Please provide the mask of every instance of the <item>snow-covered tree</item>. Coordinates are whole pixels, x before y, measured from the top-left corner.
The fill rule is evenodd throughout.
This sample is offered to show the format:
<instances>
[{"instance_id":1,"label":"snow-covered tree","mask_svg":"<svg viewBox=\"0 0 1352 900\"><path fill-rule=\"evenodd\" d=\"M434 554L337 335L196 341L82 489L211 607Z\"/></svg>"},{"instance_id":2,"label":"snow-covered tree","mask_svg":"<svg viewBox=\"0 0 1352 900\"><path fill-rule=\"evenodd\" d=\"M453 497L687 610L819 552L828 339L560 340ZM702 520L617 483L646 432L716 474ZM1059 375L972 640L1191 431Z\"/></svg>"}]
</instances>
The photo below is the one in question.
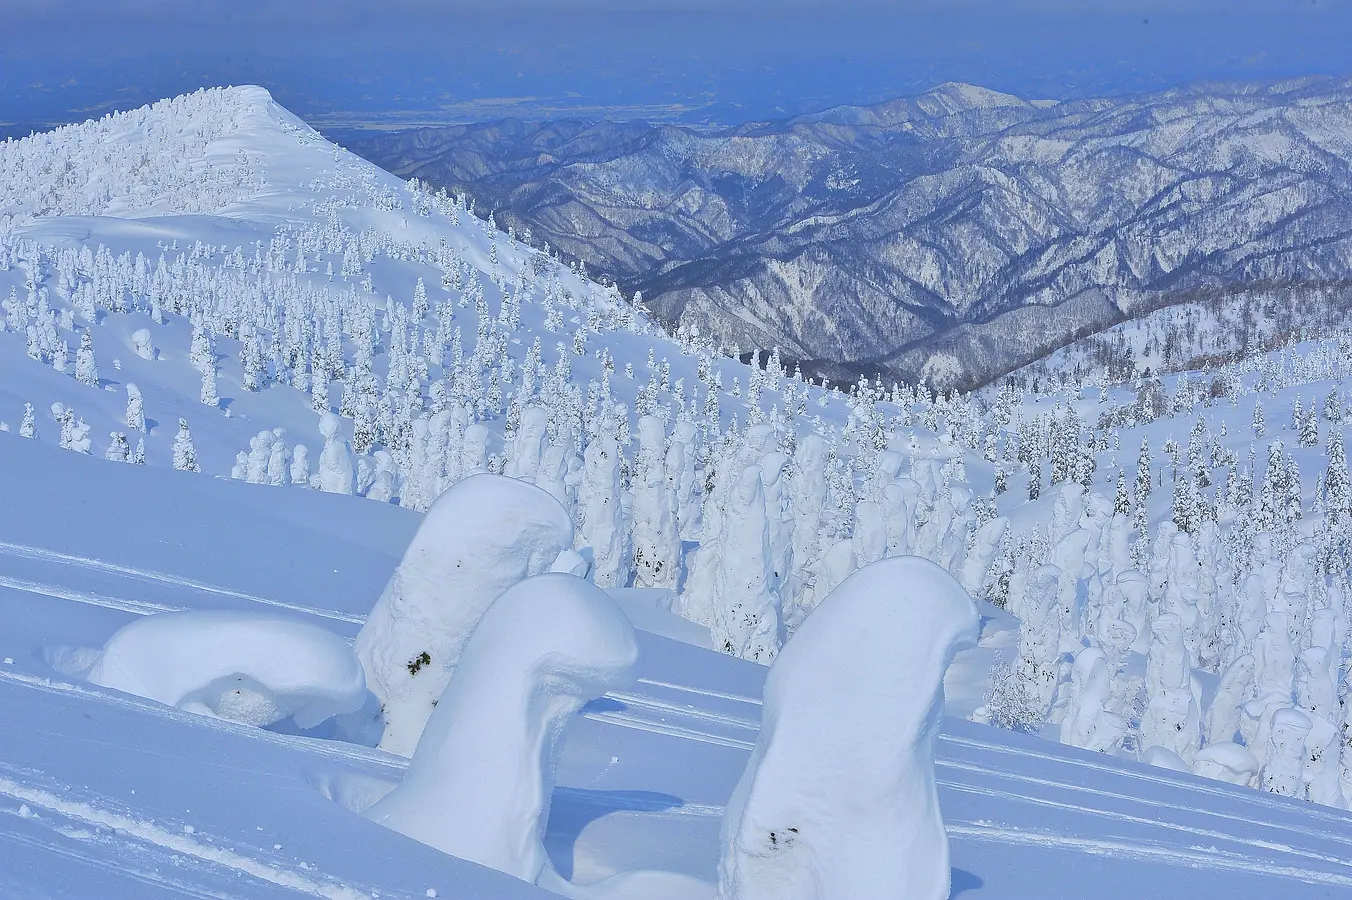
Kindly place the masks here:
<instances>
[{"instance_id":1,"label":"snow-covered tree","mask_svg":"<svg viewBox=\"0 0 1352 900\"><path fill-rule=\"evenodd\" d=\"M718 574L712 633L715 648L732 655L767 664L773 660L782 644L780 599L773 589L773 575L770 565L770 538L760 466L748 466L740 474L727 499Z\"/></svg>"},{"instance_id":2,"label":"snow-covered tree","mask_svg":"<svg viewBox=\"0 0 1352 900\"><path fill-rule=\"evenodd\" d=\"M185 418L179 418L178 423L178 431L173 444L173 468L180 471L201 472L188 424Z\"/></svg>"},{"instance_id":3,"label":"snow-covered tree","mask_svg":"<svg viewBox=\"0 0 1352 900\"><path fill-rule=\"evenodd\" d=\"M33 407L31 403L26 402L24 405L24 412L19 431L20 436L29 439L37 439L38 435Z\"/></svg>"},{"instance_id":4,"label":"snow-covered tree","mask_svg":"<svg viewBox=\"0 0 1352 900\"><path fill-rule=\"evenodd\" d=\"M649 414L638 421L639 443L635 472L632 482L635 586L646 588L672 588L676 586L679 566L680 544L675 515L675 497L665 473L665 436L661 420Z\"/></svg>"},{"instance_id":5,"label":"snow-covered tree","mask_svg":"<svg viewBox=\"0 0 1352 900\"><path fill-rule=\"evenodd\" d=\"M144 433L146 429L142 393L136 384L129 382L126 386L127 401L124 419L126 425L133 433Z\"/></svg>"},{"instance_id":6,"label":"snow-covered tree","mask_svg":"<svg viewBox=\"0 0 1352 900\"><path fill-rule=\"evenodd\" d=\"M83 384L96 387L99 381L92 341L92 335L86 329L81 336L80 346L76 354L75 378Z\"/></svg>"},{"instance_id":7,"label":"snow-covered tree","mask_svg":"<svg viewBox=\"0 0 1352 900\"><path fill-rule=\"evenodd\" d=\"M131 450L126 434L119 432L111 432L110 437L110 442L105 455L106 460L118 462L126 462L130 459Z\"/></svg>"},{"instance_id":8,"label":"snow-covered tree","mask_svg":"<svg viewBox=\"0 0 1352 900\"><path fill-rule=\"evenodd\" d=\"M202 404L215 408L219 405L219 397L217 393L217 387L216 368L214 360L208 360L202 369L199 399Z\"/></svg>"},{"instance_id":9,"label":"snow-covered tree","mask_svg":"<svg viewBox=\"0 0 1352 900\"><path fill-rule=\"evenodd\" d=\"M327 492L345 494L354 494L356 489L354 472L350 449L346 441L342 439L340 422L337 416L331 413L326 413L320 417L319 431L325 442L319 458L318 471L319 489Z\"/></svg>"}]
</instances>

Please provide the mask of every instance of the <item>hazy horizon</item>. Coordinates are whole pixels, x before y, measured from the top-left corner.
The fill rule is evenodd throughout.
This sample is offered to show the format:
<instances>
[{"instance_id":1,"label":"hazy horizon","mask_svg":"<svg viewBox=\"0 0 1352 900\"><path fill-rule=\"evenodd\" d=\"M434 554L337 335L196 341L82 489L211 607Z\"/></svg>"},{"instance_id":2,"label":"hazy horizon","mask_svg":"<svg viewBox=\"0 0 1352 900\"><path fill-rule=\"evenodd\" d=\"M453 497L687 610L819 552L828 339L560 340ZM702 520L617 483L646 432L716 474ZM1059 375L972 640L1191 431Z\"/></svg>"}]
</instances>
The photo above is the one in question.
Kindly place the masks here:
<instances>
[{"instance_id":1,"label":"hazy horizon","mask_svg":"<svg viewBox=\"0 0 1352 900\"><path fill-rule=\"evenodd\" d=\"M1029 98L1065 99L1158 90L1200 80L1272 81L1302 75L1352 75L1352 4L1346 2L1164 3L962 2L941 5L924 0L882 4L854 0L828 6L815 0L739 3L715 9L698 0L649 0L641 4L508 0L492 16L465 3L403 0L393 4L301 2L279 10L263 2L185 4L155 0L28 2L3 2L12 39L0 54L0 126L8 132L77 121L210 85L254 83L267 87L279 102L323 129L389 128L518 117L535 119L577 116L729 124L790 116L842 104L866 104L922 92L946 81L963 81Z\"/></svg>"}]
</instances>

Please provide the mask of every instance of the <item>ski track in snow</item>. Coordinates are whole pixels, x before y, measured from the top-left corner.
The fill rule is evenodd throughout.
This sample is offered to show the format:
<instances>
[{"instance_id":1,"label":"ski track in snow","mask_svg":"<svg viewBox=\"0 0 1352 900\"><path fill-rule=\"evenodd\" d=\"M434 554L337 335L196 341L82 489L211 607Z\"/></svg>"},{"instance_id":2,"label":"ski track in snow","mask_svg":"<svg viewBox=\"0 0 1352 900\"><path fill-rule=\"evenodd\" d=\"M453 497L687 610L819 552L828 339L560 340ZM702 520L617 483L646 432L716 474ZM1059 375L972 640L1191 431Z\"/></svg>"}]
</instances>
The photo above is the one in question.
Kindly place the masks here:
<instances>
[{"instance_id":1,"label":"ski track in snow","mask_svg":"<svg viewBox=\"0 0 1352 900\"><path fill-rule=\"evenodd\" d=\"M983 777L988 780L1032 785L1031 791L996 790L988 783L972 784L941 777L938 783L949 789L980 796L997 795L1032 805L1185 834L1195 840L1220 841L1347 869L1343 860L1273 842L1044 797L1047 788L1163 810L1190 812L1190 808L1114 791L994 769L952 759L937 758L936 767ZM1352 875L1265 863L1212 846L1186 850L1149 842L1094 839L1048 832L1034 832L976 823L949 823L949 833L983 840L1056 847L1096 855L1166 861L1184 865L1271 874L1316 883L1352 886ZM583 716L599 723L750 752L759 721L629 692L616 692L607 696L619 703L663 717L661 722L626 711L583 711ZM188 713L111 691L11 672L0 672L0 679L44 690L73 692L200 726L215 727L347 762L373 763L399 774L408 765L405 759L360 746L275 733ZM326 619L360 624L366 617L268 599L191 579L47 549L0 541L0 555L57 563L211 595L222 596ZM0 575L0 587L143 615L187 609L152 602L125 599ZM667 816L719 818L723 808L698 804L667 807L638 800L597 800L586 791L559 787L559 793L580 804ZM640 677L639 685L759 707L758 698ZM941 734L939 740L960 747L1046 761L1049 757L1023 748ZM1207 816L1290 833L1292 827L1213 810ZM701 725L750 732L749 740L664 721L668 715ZM1115 767L1069 757L1055 762L1120 776ZM286 884L317 896L342 898L366 896L359 893L322 893L328 888L316 881L309 888ZM238 857L240 872L251 866L273 871L266 862ZM149 826L149 843L162 834L177 841L181 837ZM1187 785L1192 790L1229 797L1228 793L1201 785ZM1136 773L1150 783L1168 786L1178 782ZM1325 833L1322 838L1352 848L1352 840ZM93 826L113 815L90 808ZM1319 816L1330 824L1346 825L1346 819L1326 814ZM0 794L12 794L0 778ZM1258 799L1276 807L1282 805L1260 795ZM31 806L45 806L24 796Z\"/></svg>"},{"instance_id":2,"label":"ski track in snow","mask_svg":"<svg viewBox=\"0 0 1352 900\"><path fill-rule=\"evenodd\" d=\"M54 829L67 837L107 843L133 842L152 845L177 856L187 856L209 865L226 869L282 887L329 900L370 900L371 894L340 883L336 879L311 871L305 874L220 846L209 844L181 830L175 832L155 822L138 818L87 798L75 799L67 789L60 795L49 789L19 782L0 775L0 797L7 797L37 812L99 830L88 837L66 829Z\"/></svg>"},{"instance_id":3,"label":"ski track in snow","mask_svg":"<svg viewBox=\"0 0 1352 900\"><path fill-rule=\"evenodd\" d=\"M67 843L40 839L31 836L0 830L0 841L22 846L75 861L101 872L112 870L149 886L170 890L178 894L203 900L246 900L240 895L210 891L185 881L170 878L158 872L131 865L122 859L82 852ZM53 828L72 840L81 840L81 837ZM13 810L0 810L4 814L17 815Z\"/></svg>"},{"instance_id":4,"label":"ski track in snow","mask_svg":"<svg viewBox=\"0 0 1352 900\"><path fill-rule=\"evenodd\" d=\"M151 570L125 566L94 558L75 555L47 549L0 541L0 554L82 568L192 591L237 599L312 616L361 625L365 620L365 616L317 608L261 597L203 582ZM61 598L107 606L111 603L136 605L140 602L88 595L78 592L67 592L81 595ZM143 604L149 610L138 614L169 611L173 608L159 608L160 604ZM46 593L50 590L65 590L55 586L41 585L46 589L33 592ZM133 612L138 610L120 606L113 607ZM48 596L61 596L53 593Z\"/></svg>"},{"instance_id":5,"label":"ski track in snow","mask_svg":"<svg viewBox=\"0 0 1352 900\"><path fill-rule=\"evenodd\" d=\"M1352 886L1352 876L1261 862L1250 857L1230 854L1213 847L1195 847L1184 849L1148 842L1132 842L1081 837L1056 833L992 826L984 823L956 824L946 822L945 827L950 836L956 835L980 841L1050 847L1071 850L1092 855L1129 859L1162 861L1194 868L1208 868L1290 878L1313 884Z\"/></svg>"},{"instance_id":6,"label":"ski track in snow","mask_svg":"<svg viewBox=\"0 0 1352 900\"><path fill-rule=\"evenodd\" d=\"M1035 786L1027 792L993 791L985 784L975 786L941 778L939 783L953 789L978 794L998 793L1028 803L1095 815L1104 818L1185 832L1195 836L1240 842L1259 848L1305 856L1318 861L1344 865L1343 859L1300 851L1285 844L1238 837L1230 833L1166 822L1106 809L1050 800L1044 796L1051 789L1174 812L1197 813L1195 808L1102 788L1090 788L1069 778L1062 781L992 768L956 759L936 757L936 767L976 774L992 780L1012 781ZM712 734L663 721L657 722L620 712L586 712L582 715L595 720L700 742L750 751L755 741ZM997 750L1016 756L1091 769L1119 778L1143 779L1163 786L1178 786L1178 782L1139 773L1125 773L1119 769L1082 760L1051 757L1018 748L940 734L939 741L983 751ZM607 695L616 700L667 714L681 715L700 722L758 730L758 723L731 716L692 709L623 692ZM1302 831L1280 823L1254 822L1251 818L1207 808L1205 816L1302 835ZM1235 793L1215 790L1205 784L1188 784L1186 789L1235 800ZM1345 816L1321 814L1322 821L1345 830L1349 823ZM1257 797L1266 805L1289 812L1290 804L1261 794ZM1324 838L1352 849L1352 838L1333 833L1325 833ZM1246 792L1242 799L1252 802L1256 799Z\"/></svg>"},{"instance_id":7,"label":"ski track in snow","mask_svg":"<svg viewBox=\"0 0 1352 900\"><path fill-rule=\"evenodd\" d=\"M1142 781L1165 788L1178 788L1181 780L1162 769L1158 775L1151 771L1125 771L1114 764L1097 762L1092 756L1050 755L1015 745L976 739L942 732L937 736L940 743L982 752L1051 762L1057 765L1074 767L1120 779L1129 779L1134 783ZM607 695L617 700L685 716L692 719L758 731L760 721L701 710L691 706L674 704L637 695L615 694ZM1259 804L1275 810L1291 812L1291 801L1261 792L1198 781L1186 783L1186 790L1229 801L1241 800L1247 804ZM760 706L760 699L642 678L638 678L640 683L701 696L709 696ZM1303 817L1312 816L1345 832L1352 824L1347 816L1316 805L1303 803L1298 807ZM1136 795L1094 791L1105 795L1187 811L1193 809L1143 799ZM709 735L717 744L750 748L755 743ZM1090 790L1072 782L1044 782L1065 789ZM1250 819L1212 811L1208 814L1252 824ZM616 713L583 713L592 719ZM1352 845L1352 838L1333 838ZM997 776L1009 774L996 771Z\"/></svg>"},{"instance_id":8,"label":"ski track in snow","mask_svg":"<svg viewBox=\"0 0 1352 900\"><path fill-rule=\"evenodd\" d=\"M0 587L32 594L117 610L144 616L167 612L179 612L187 608L144 601L132 600L70 589L57 585L0 575Z\"/></svg>"},{"instance_id":9,"label":"ski track in snow","mask_svg":"<svg viewBox=\"0 0 1352 900\"><path fill-rule=\"evenodd\" d=\"M89 569L287 609L309 615L360 624L364 617L262 598L194 580L35 547L0 541L0 553L45 561L56 561ZM755 739L746 740L619 712L583 711L582 716L601 723L750 752ZM994 778L1128 802L1165 810L1190 811L1180 806L1133 795L1079 785L1072 780L1056 781L940 758L936 760L937 767L963 770ZM78 591L54 585L0 576L0 586L65 600L106 607L143 615L187 609ZM700 709L627 692L616 692L607 696L626 705L648 709L660 715L682 716L698 723L757 732L759 721ZM1006 793L1032 804L1085 812L1117 820L1182 830L1200 837L1241 840L1226 833L1171 824L1122 813L1047 800L1027 793ZM640 677L639 684L700 696L760 706L757 698ZM940 734L939 741L973 749L1026 758L1049 759L1045 755L1012 746ZM1114 767L1068 757L1057 762L1120 777L1124 774ZM1283 845L1245 839L1251 846L1307 855ZM1191 790L1232 799L1232 794L1203 785L1189 785ZM1212 810L1207 815L1252 825L1250 818ZM1154 784L1170 786L1178 782L1138 772L1136 776ZM1320 818L1331 824L1347 825L1345 818L1321 813ZM1280 807L1284 804L1262 795L1246 799ZM958 783L949 783L953 789L989 793L986 789L974 789ZM1330 840L1352 847L1352 840L1329 835ZM1266 827L1290 831L1290 827L1261 822ZM308 745L332 743L297 737ZM1314 860L1338 862L1326 857L1310 855ZM218 724L233 728L233 723L217 720ZM155 705L138 702L137 707L148 708ZM359 750L355 758L370 758ZM291 737L264 731L281 739ZM108 695L98 692L100 699L108 699Z\"/></svg>"},{"instance_id":10,"label":"ski track in snow","mask_svg":"<svg viewBox=\"0 0 1352 900\"><path fill-rule=\"evenodd\" d=\"M1187 851L1149 841L1100 839L1050 832L1033 832L982 822L947 822L950 835L1053 847L1096 855L1135 859L1151 859L1202 868L1206 867L1289 877L1312 883L1352 886L1352 868L1344 860L1275 842L1052 800L1032 793L997 789L986 783L969 783L942 776L937 780L942 787L978 796L997 796L1016 801L1130 824L1165 829L1189 836L1195 848ZM40 690L77 694L199 727L215 728L338 761L378 766L397 779L408 766L408 759L354 744L281 734L187 712L96 687L0 670L0 680ZM722 816L722 806L694 803L673 807L639 798L598 798L590 791L560 786L557 794L579 804L654 815L716 819ZM617 712L587 712L582 716L601 723L748 751L753 743ZM1160 808L1189 812L1187 808L1136 797L990 769L940 758L935 763L941 769L1107 797ZM1216 841L1345 869L1344 873L1263 862L1247 855L1200 844L1204 840ZM1212 812L1208 815L1308 837L1309 833L1278 823L1257 822L1238 816ZM1352 841L1324 831L1319 838L1352 846ZM10 793L0 778L0 795ZM1046 760L1033 752L1023 754ZM1346 820L1334 819L1345 827Z\"/></svg>"}]
</instances>

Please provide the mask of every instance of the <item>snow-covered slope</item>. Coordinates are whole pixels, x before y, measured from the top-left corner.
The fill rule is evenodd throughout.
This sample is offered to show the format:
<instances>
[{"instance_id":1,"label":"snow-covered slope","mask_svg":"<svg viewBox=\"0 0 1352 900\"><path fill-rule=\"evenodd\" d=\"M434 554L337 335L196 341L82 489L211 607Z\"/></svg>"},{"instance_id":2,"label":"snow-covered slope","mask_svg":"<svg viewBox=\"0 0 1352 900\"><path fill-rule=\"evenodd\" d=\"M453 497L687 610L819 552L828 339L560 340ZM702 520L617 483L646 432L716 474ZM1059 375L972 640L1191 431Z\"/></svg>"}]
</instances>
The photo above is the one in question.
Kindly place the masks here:
<instances>
[{"instance_id":1,"label":"snow-covered slope","mask_svg":"<svg viewBox=\"0 0 1352 900\"><path fill-rule=\"evenodd\" d=\"M1269 762L1248 779L1286 797L1142 764L1168 738L1182 768L1230 735L1194 720L1253 698L1342 726L1347 699L1288 658L1286 696L1217 687L1223 670L1286 630L1254 620L1254 602L1290 614L1292 651L1320 650L1335 685L1347 650L1346 523L1352 515L1352 481L1336 477L1349 370L1338 341L1161 381L945 397L867 382L846 395L786 372L774 358L743 366L692 332L668 338L622 295L475 218L461 201L403 183L322 140L253 87L206 92L0 148L0 421L0 768L0 894L28 897L547 897L506 875L443 855L359 816L398 782L409 763L339 725L245 727L92 685L86 677L100 646L137 616L192 609L278 612L354 639L436 496L472 472L499 471L550 491L575 520L578 550L639 631L639 684L587 705L566 734L544 843L555 870L578 884L646 868L714 881L721 816L757 736L765 667L821 598L855 570L885 556L920 555L942 565L981 601L982 639L947 671L948 713L938 745L939 794L952 847L954 897L1336 896L1352 887L1347 793L1329 788L1352 764L1330 756ZM1325 418L1301 415L1267 472L1244 464L1255 404L1268 409L1267 443L1314 391ZM1143 474L1113 502L1118 467L1132 469L1142 438L1156 453L1172 434L1177 463L1147 453ZM1191 708L1189 743L1169 738L1169 703ZM1153 640L1167 634L1171 614L1186 622L1184 647ZM842 700L867 713L874 692L866 682ZM144 438L145 466L103 460L134 448ZM1280 685L1284 673L1274 655L1260 683ZM138 385L145 432L127 398ZM1266 753L1258 731L1239 752Z\"/></svg>"},{"instance_id":2,"label":"snow-covered slope","mask_svg":"<svg viewBox=\"0 0 1352 900\"><path fill-rule=\"evenodd\" d=\"M0 434L0 610L0 687L5 715L0 725L0 892L13 897L73 898L367 896L504 898L550 896L506 876L443 856L355 814L399 780L407 760L356 745L233 725L101 689L63 672L67 648L98 646L122 624L158 608L287 609L351 637L409 540L418 516L393 506L109 464ZM1337 897L1352 887L1352 825L1340 812L1113 759L950 718L937 745L940 794L953 850L955 898L1189 896ZM720 814L755 739L764 668L641 632L640 683L589 707L569 734L546 845L558 870L582 882L637 867L667 869L712 878Z\"/></svg>"}]
</instances>

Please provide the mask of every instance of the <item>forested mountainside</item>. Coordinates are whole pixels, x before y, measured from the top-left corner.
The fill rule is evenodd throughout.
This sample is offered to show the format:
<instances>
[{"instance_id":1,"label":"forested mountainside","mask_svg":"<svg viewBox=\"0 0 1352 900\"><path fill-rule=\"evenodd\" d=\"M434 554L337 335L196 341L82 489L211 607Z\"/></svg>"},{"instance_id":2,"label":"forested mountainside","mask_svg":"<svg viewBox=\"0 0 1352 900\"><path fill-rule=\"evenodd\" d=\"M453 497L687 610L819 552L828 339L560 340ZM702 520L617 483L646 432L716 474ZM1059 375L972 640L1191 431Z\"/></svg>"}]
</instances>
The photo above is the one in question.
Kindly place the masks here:
<instances>
[{"instance_id":1,"label":"forested mountainside","mask_svg":"<svg viewBox=\"0 0 1352 900\"><path fill-rule=\"evenodd\" d=\"M949 84L913 98L862 108L840 108L785 121L710 130L667 124L566 121L535 124L513 121L417 130L356 141L354 151L398 174L467 194L503 226L530 233L636 291L668 326L684 324L743 348L773 349L815 371L846 379L863 373L932 381L940 387L974 387L1073 340L1202 291L1230 292L1258 280L1287 292L1296 304L1340 288L1352 265L1347 223L1352 220L1352 82L1322 78L1267 85L1199 84L1151 94L1067 102L1029 101L968 85Z\"/></svg>"}]
</instances>

